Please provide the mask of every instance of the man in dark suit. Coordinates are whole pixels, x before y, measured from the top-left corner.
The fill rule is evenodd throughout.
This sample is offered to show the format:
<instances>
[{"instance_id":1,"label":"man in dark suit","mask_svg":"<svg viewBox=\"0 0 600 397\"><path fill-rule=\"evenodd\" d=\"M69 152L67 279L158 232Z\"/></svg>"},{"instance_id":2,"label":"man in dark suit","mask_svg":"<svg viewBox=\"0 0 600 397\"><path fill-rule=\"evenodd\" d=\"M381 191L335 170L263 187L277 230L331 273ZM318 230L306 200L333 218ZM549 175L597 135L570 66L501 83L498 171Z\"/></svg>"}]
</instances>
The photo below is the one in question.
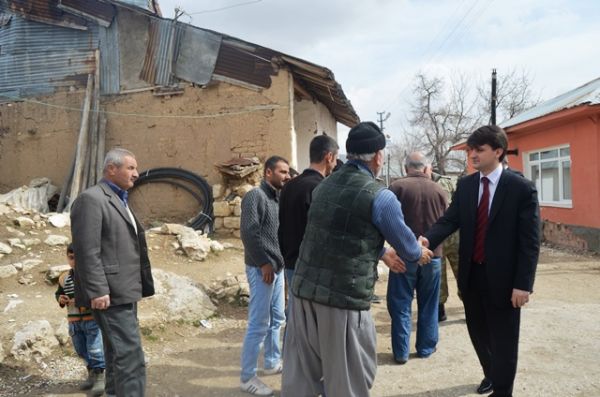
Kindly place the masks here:
<instances>
[{"instance_id":1,"label":"man in dark suit","mask_svg":"<svg viewBox=\"0 0 600 397\"><path fill-rule=\"evenodd\" d=\"M480 395L493 391L493 397L511 397L517 364L520 317L520 308L528 302L533 286L540 245L539 229L540 225L539 208L536 189L530 181L512 172L503 170L502 161L506 154L507 140L505 132L497 126L483 126L472 133L467 142L470 158L475 169L480 171L460 179L448 210L424 235L423 242L433 249L458 228L460 236L459 257L459 289L463 298L468 331L484 373L484 378L477 390Z\"/></svg>"},{"instance_id":2,"label":"man in dark suit","mask_svg":"<svg viewBox=\"0 0 600 397\"><path fill-rule=\"evenodd\" d=\"M144 396L146 380L145 364L137 318L137 303L142 297L154 295L154 287L143 227L130 209L127 202L127 190L131 188L138 176L136 159L132 152L117 147L107 153L104 163L104 174L101 182L83 192L74 202L71 213L71 228L77 265L75 297L77 306L91 307L96 321L102 331L106 362L106 396Z\"/></svg>"}]
</instances>

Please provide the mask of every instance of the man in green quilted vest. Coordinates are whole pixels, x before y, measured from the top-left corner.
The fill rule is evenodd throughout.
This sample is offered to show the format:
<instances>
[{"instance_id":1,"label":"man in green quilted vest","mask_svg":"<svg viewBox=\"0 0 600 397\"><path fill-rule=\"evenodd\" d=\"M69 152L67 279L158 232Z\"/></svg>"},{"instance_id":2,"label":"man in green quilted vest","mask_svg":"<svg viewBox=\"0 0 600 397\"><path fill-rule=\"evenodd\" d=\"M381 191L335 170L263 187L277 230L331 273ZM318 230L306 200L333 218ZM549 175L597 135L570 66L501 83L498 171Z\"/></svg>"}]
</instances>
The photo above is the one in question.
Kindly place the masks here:
<instances>
[{"instance_id":1,"label":"man in green quilted vest","mask_svg":"<svg viewBox=\"0 0 600 397\"><path fill-rule=\"evenodd\" d=\"M362 122L350 130L346 144L346 150L349 161L319 184L313 192L313 198L292 284L293 297L290 303L283 362L282 397L302 397L322 395L329 397L367 397L373 384L376 370L376 330L369 310L375 283L374 265L381 257L392 272L406 272L404 262L429 263L433 253L418 243L414 235L404 222L401 206L395 196L375 179L382 169L384 156L385 137L377 125L371 122ZM392 248L383 248L386 239Z\"/></svg>"}]
</instances>

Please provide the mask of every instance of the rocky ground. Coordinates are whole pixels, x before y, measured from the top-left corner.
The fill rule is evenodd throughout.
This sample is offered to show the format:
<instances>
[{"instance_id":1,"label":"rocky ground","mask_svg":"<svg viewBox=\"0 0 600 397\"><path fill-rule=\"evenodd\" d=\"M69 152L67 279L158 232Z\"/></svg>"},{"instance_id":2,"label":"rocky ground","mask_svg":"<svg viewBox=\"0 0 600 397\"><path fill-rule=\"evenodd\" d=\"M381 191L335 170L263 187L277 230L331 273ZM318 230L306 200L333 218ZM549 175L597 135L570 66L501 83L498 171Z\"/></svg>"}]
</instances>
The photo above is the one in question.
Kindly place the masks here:
<instances>
[{"instance_id":1,"label":"rocky ground","mask_svg":"<svg viewBox=\"0 0 600 397\"><path fill-rule=\"evenodd\" d=\"M238 240L218 240L227 247L222 251L210 251L203 261L195 260L185 253L180 240L174 234L149 233L150 256L161 286L159 296L145 301L140 308L141 327L148 363L148 396L243 396L239 391L239 358L246 320L243 252ZM0 242L10 246L9 239L20 238L22 247L12 246L12 252L0 258L0 267L20 263L22 267L0 279L0 340L3 352L0 356L0 396L86 396L75 387L84 374L82 362L75 356L67 337L65 345L64 324L65 311L54 301L55 286L47 282L47 271L52 266L64 264L64 246L43 243L50 234L70 237L68 227L58 228L50 225L48 219L30 214L0 214ZM545 247L541 257L533 299L523 312L520 363L514 395L518 397L543 396L600 396L600 261L597 256L579 255ZM378 335L378 372L372 395L383 397L444 397L477 396L474 391L482 376L467 335L462 308L451 279L451 296L447 305L448 321L441 324L438 351L428 359L411 358L405 366L393 364L389 339L390 323L384 302L373 306ZM54 338L55 342L43 344L31 339L24 347L15 349L15 343L28 323L46 319L49 325L47 340ZM188 305L182 302L169 306L174 290L184 291ZM35 219L32 224L17 226L13 222L17 215ZM277 390L280 386L280 376L270 376L263 379ZM377 285L377 294L385 296L385 274ZM216 306L212 307L203 291L211 291ZM28 246L22 243L24 239L40 240ZM189 306L202 306L204 311L194 312Z\"/></svg>"}]
</instances>

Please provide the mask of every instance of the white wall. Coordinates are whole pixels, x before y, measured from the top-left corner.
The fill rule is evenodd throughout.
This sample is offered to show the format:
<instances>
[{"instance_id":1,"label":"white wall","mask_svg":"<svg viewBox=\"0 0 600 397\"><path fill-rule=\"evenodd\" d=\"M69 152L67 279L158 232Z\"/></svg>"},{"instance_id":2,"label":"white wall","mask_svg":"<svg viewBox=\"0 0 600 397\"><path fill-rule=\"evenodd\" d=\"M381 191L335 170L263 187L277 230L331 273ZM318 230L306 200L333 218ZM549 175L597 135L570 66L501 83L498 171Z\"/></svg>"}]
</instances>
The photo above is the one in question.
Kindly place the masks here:
<instances>
[{"instance_id":1,"label":"white wall","mask_svg":"<svg viewBox=\"0 0 600 397\"><path fill-rule=\"evenodd\" d=\"M294 102L294 128L296 133L297 163L291 165L301 173L309 164L309 145L311 140L317 135L325 134L337 140L337 124L335 119L329 111L322 103L304 100Z\"/></svg>"}]
</instances>

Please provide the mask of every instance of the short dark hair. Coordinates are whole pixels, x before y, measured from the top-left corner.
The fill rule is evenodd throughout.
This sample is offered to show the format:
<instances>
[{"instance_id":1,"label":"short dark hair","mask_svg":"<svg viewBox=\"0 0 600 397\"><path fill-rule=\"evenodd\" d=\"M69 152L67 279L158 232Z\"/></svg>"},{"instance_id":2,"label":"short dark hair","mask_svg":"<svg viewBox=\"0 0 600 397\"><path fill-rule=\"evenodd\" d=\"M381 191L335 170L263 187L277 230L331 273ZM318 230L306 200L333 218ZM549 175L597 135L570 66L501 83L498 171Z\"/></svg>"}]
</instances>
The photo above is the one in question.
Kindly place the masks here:
<instances>
[{"instance_id":1,"label":"short dark hair","mask_svg":"<svg viewBox=\"0 0 600 397\"><path fill-rule=\"evenodd\" d=\"M309 154L311 163L320 163L325 157L328 152L335 153L339 150L339 146L336 141L332 138L326 135L318 135L311 140L310 145Z\"/></svg>"},{"instance_id":2,"label":"short dark hair","mask_svg":"<svg viewBox=\"0 0 600 397\"><path fill-rule=\"evenodd\" d=\"M276 168L277 164L277 163L282 162L289 165L288 161L284 158L280 156L275 155L270 157L265 161L264 168L264 174L266 174L267 169L271 170L272 171Z\"/></svg>"},{"instance_id":3,"label":"short dark hair","mask_svg":"<svg viewBox=\"0 0 600 397\"><path fill-rule=\"evenodd\" d=\"M503 154L498 158L501 163L505 157L508 145L508 139L505 131L500 127L493 125L487 125L479 128L470 135L466 143L468 147L473 148L480 147L487 144L493 149L503 149Z\"/></svg>"},{"instance_id":4,"label":"short dark hair","mask_svg":"<svg viewBox=\"0 0 600 397\"><path fill-rule=\"evenodd\" d=\"M67 247L66 252L67 254L74 253L73 244L71 243L69 243Z\"/></svg>"}]
</instances>

